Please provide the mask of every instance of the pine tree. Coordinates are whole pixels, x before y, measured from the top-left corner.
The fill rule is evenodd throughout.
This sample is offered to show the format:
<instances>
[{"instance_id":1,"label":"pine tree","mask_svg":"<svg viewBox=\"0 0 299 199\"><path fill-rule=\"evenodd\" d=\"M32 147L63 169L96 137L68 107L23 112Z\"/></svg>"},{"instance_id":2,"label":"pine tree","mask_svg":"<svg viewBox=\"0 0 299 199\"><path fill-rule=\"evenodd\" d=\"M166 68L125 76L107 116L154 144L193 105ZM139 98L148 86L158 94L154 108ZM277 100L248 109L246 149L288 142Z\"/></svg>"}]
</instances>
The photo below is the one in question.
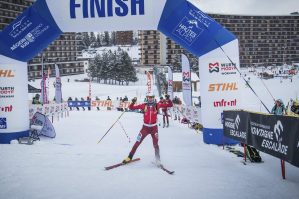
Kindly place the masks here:
<instances>
[{"instance_id":1,"label":"pine tree","mask_svg":"<svg viewBox=\"0 0 299 199\"><path fill-rule=\"evenodd\" d=\"M110 45L116 45L116 33L114 30L111 34L110 43Z\"/></svg>"},{"instance_id":2,"label":"pine tree","mask_svg":"<svg viewBox=\"0 0 299 199\"><path fill-rule=\"evenodd\" d=\"M91 41L90 43L90 38L87 32L83 32L85 33L82 33L81 38L82 43L81 41L81 43L85 48L86 49L90 47Z\"/></svg>"},{"instance_id":3,"label":"pine tree","mask_svg":"<svg viewBox=\"0 0 299 199\"><path fill-rule=\"evenodd\" d=\"M104 33L103 45L106 46L110 46L110 38L109 33L110 32L106 31Z\"/></svg>"},{"instance_id":4,"label":"pine tree","mask_svg":"<svg viewBox=\"0 0 299 199\"><path fill-rule=\"evenodd\" d=\"M96 45L96 38L94 32L91 32L90 35L90 43L91 47L95 47Z\"/></svg>"},{"instance_id":5,"label":"pine tree","mask_svg":"<svg viewBox=\"0 0 299 199\"><path fill-rule=\"evenodd\" d=\"M101 35L102 34L98 33L96 39L96 47L101 47Z\"/></svg>"}]
</instances>

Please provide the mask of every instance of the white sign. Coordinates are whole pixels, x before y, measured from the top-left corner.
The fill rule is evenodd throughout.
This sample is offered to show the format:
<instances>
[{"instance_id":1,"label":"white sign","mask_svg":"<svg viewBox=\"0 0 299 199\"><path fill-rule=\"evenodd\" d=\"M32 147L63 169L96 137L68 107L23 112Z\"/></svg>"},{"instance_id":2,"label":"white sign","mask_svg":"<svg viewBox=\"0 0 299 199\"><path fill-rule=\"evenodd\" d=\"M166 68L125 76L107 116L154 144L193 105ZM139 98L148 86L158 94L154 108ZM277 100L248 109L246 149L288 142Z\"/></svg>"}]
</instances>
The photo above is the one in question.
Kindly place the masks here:
<instances>
[{"instance_id":1,"label":"white sign","mask_svg":"<svg viewBox=\"0 0 299 199\"><path fill-rule=\"evenodd\" d=\"M28 104L26 100L19 100L22 99L28 99L28 94L27 63L14 60L1 55L0 56L0 83L1 87L11 88L7 90L13 91L13 96L1 98L0 103L0 134L2 134L24 132L29 130ZM2 143L2 136L0 135L0 143Z\"/></svg>"},{"instance_id":2,"label":"white sign","mask_svg":"<svg viewBox=\"0 0 299 199\"><path fill-rule=\"evenodd\" d=\"M46 0L47 4L52 15L58 26L65 32L82 32L83 29L85 32L104 31L113 31L117 29L118 31L131 30L156 30L166 2L166 0L152 1L154 0L108 0L110 1L104 0L62 0L57 3L57 1L50 0Z\"/></svg>"},{"instance_id":3,"label":"white sign","mask_svg":"<svg viewBox=\"0 0 299 199\"><path fill-rule=\"evenodd\" d=\"M238 40L235 40L227 44L222 47L223 51L219 48L207 54L200 57L199 59L201 95L202 113L204 115L203 120L203 124L204 128L217 129L222 129L223 127L221 116L224 109L225 110L238 109L241 104L241 98L240 94L239 85L240 76L237 69L240 69L239 59L238 44ZM231 61L227 58L229 57Z\"/></svg>"}]
</instances>

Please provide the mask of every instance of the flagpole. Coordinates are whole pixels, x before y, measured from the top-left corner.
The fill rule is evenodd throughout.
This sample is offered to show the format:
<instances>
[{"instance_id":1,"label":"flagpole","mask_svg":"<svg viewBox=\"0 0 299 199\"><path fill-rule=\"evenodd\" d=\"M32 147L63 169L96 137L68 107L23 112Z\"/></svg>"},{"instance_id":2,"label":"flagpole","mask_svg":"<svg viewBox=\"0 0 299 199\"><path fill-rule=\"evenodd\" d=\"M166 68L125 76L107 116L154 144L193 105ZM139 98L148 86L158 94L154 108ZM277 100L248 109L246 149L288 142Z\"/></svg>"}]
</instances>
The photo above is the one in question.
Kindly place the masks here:
<instances>
[{"instance_id":1,"label":"flagpole","mask_svg":"<svg viewBox=\"0 0 299 199\"><path fill-rule=\"evenodd\" d=\"M43 67L44 69L44 55L42 52L42 63L41 68L42 66L41 71L41 88L42 86L41 91L41 96L42 102L40 103L44 104L44 92L45 92L43 87L44 87L43 72L44 72Z\"/></svg>"}]
</instances>

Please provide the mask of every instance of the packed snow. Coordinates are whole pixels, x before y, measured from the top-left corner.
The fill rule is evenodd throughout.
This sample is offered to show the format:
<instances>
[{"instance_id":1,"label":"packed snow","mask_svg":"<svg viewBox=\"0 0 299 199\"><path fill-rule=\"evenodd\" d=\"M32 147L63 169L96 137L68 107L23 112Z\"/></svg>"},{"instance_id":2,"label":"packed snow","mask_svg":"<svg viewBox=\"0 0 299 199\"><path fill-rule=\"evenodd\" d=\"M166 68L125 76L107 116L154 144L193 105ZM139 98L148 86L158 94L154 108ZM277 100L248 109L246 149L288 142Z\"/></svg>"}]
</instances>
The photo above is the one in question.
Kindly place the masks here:
<instances>
[{"instance_id":1,"label":"packed snow","mask_svg":"<svg viewBox=\"0 0 299 199\"><path fill-rule=\"evenodd\" d=\"M43 138L32 145L11 144L7 145L0 145L0 198L7 199L19 198L30 199L63 199L67 198L78 199L86 198L125 199L139 198L146 199L156 198L161 199L202 198L214 199L225 198L243 198L258 199L262 198L281 199L299 199L299 169L286 162L286 180L282 179L280 171L280 160L264 153L260 153L264 163L249 163L245 165L241 164L242 159L219 146L203 144L202 131L198 133L185 125L171 119L169 128L159 127L159 142L162 162L167 169L176 171L174 175L170 175L153 165L154 153L151 137L147 137L137 150L135 157L141 157L140 161L108 171L104 170L104 166L109 166L120 162L127 156L142 126L142 114L126 112L120 120L121 124L117 123L102 141L97 144L100 139L121 114L121 112L102 110L81 111L70 111L69 116L58 121L54 119L54 125L57 135L55 139L49 139ZM277 78L262 81L249 72L245 78L251 77L249 82L270 110L274 104L271 95L275 98L280 98L286 103L291 98L296 98L299 90L299 79L296 75L292 81L285 79L281 81ZM146 89L144 76L139 75L139 82L125 86L92 83L92 97L97 96L102 99L128 96L130 98L137 96L142 100ZM88 82L75 82L74 79L84 79L80 76L62 77L62 83L63 99L88 96ZM242 95L245 99L244 108L266 112L258 100L244 83ZM50 81L50 99L54 98L53 77ZM30 83L36 86L40 85L40 79ZM32 95L27 96L31 99ZM266 86L271 93L267 91Z\"/></svg>"}]
</instances>

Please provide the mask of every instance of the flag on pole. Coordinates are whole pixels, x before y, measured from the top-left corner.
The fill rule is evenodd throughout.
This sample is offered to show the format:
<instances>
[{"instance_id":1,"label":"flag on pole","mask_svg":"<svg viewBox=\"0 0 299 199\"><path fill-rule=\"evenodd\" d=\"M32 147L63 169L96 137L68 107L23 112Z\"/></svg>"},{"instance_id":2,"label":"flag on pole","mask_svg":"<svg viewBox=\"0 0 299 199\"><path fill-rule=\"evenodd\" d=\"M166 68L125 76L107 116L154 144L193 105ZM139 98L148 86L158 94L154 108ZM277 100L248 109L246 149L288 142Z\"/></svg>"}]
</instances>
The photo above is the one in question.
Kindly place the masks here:
<instances>
[{"instance_id":1,"label":"flag on pole","mask_svg":"<svg viewBox=\"0 0 299 199\"><path fill-rule=\"evenodd\" d=\"M46 73L43 73L41 84L41 95L40 102L43 104L48 104L49 102L48 103L47 89L46 82L47 78Z\"/></svg>"},{"instance_id":2,"label":"flag on pole","mask_svg":"<svg viewBox=\"0 0 299 199\"><path fill-rule=\"evenodd\" d=\"M47 96L49 96L49 92L50 86L49 87L50 82L48 81L50 81L50 77L51 71L50 67L48 67L47 76L47 86L46 84L47 90Z\"/></svg>"},{"instance_id":3,"label":"flag on pole","mask_svg":"<svg viewBox=\"0 0 299 199\"><path fill-rule=\"evenodd\" d=\"M170 66L168 66L168 86L167 93L170 97L171 100L173 100L173 74L172 70Z\"/></svg>"},{"instance_id":4,"label":"flag on pole","mask_svg":"<svg viewBox=\"0 0 299 199\"><path fill-rule=\"evenodd\" d=\"M191 74L189 61L186 55L182 54L181 58L182 60L182 81L183 99L184 101L187 106L192 106L192 93L191 78Z\"/></svg>"},{"instance_id":5,"label":"flag on pole","mask_svg":"<svg viewBox=\"0 0 299 199\"><path fill-rule=\"evenodd\" d=\"M146 73L147 79L147 93L145 94L149 95L153 95L153 79L151 74L147 71L147 75Z\"/></svg>"},{"instance_id":6,"label":"flag on pole","mask_svg":"<svg viewBox=\"0 0 299 199\"><path fill-rule=\"evenodd\" d=\"M61 82L61 79L58 65L55 64L56 79L55 86L55 102L58 103L62 103L62 97L61 84L62 86Z\"/></svg>"}]
</instances>

